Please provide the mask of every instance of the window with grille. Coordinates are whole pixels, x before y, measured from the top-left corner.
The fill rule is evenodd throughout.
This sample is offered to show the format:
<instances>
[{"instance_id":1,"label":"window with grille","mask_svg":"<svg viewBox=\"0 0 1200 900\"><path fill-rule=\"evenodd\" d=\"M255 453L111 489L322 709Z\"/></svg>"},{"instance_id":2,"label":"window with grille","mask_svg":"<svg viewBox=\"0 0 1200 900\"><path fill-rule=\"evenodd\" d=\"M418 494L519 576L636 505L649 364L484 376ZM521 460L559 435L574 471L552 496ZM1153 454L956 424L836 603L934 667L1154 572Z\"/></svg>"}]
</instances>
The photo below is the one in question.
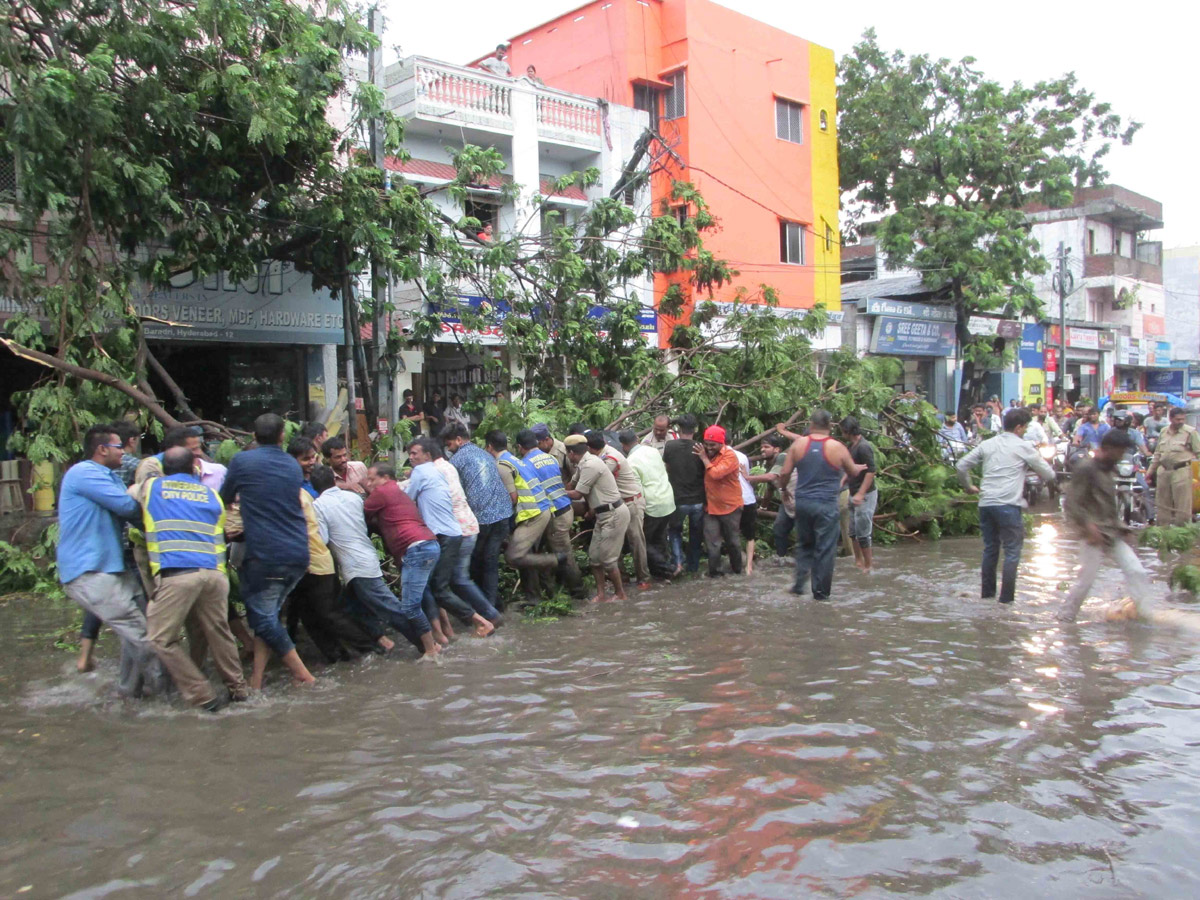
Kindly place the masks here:
<instances>
[{"instance_id":1,"label":"window with grille","mask_svg":"<svg viewBox=\"0 0 1200 900\"><path fill-rule=\"evenodd\" d=\"M686 116L685 87L685 71L679 71L668 77L672 87L663 93L663 118L668 120L680 118Z\"/></svg>"},{"instance_id":2,"label":"window with grille","mask_svg":"<svg viewBox=\"0 0 1200 900\"><path fill-rule=\"evenodd\" d=\"M799 223L780 221L780 232L781 262L791 264L804 265L804 226Z\"/></svg>"},{"instance_id":3,"label":"window with grille","mask_svg":"<svg viewBox=\"0 0 1200 900\"><path fill-rule=\"evenodd\" d=\"M646 111L649 115L649 127L657 132L659 116L659 91L651 86L643 84L634 84L633 105L635 109Z\"/></svg>"},{"instance_id":4,"label":"window with grille","mask_svg":"<svg viewBox=\"0 0 1200 900\"><path fill-rule=\"evenodd\" d=\"M776 97L776 118L777 138L794 143L803 143L801 114L803 109L802 104L782 99Z\"/></svg>"}]
</instances>

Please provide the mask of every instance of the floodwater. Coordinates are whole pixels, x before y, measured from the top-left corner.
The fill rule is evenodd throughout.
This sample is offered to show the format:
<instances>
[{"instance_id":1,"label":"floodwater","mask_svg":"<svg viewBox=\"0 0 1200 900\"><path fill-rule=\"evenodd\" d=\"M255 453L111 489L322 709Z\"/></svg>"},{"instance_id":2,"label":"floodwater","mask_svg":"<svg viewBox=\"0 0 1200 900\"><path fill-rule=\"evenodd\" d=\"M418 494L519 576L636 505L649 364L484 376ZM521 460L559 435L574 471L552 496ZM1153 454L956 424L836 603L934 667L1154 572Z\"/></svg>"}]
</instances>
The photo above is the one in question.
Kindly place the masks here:
<instances>
[{"instance_id":1,"label":"floodwater","mask_svg":"<svg viewBox=\"0 0 1200 900\"><path fill-rule=\"evenodd\" d=\"M1166 598L1165 569L1148 555L1163 612L1152 623L1105 623L1094 599L1071 628L1052 621L1074 548L1047 515L1026 544L1021 593L1013 610L977 599L977 540L878 548L878 571L868 579L840 559L831 604L793 598L788 571L764 567L753 578L676 584L557 623L514 622L490 640L460 640L441 667L415 666L408 655L336 667L315 689L290 689L278 674L262 699L218 716L112 700L115 638L105 633L100 672L77 677L69 655L23 635L61 626L63 612L13 601L0 615L0 896L89 897L772 897L921 894L961 897L1193 897L1200 894L1200 611ZM1119 574L1107 569L1100 593L1118 597Z\"/></svg>"}]
</instances>

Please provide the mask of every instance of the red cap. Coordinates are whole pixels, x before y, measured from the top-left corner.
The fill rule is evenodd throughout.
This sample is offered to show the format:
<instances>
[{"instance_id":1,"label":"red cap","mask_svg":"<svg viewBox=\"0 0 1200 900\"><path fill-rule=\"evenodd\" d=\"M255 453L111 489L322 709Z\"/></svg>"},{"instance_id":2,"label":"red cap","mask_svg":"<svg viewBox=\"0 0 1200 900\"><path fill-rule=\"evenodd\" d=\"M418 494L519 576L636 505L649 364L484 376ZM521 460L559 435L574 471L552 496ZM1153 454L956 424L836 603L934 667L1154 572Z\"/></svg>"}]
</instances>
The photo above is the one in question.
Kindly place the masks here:
<instances>
[{"instance_id":1,"label":"red cap","mask_svg":"<svg viewBox=\"0 0 1200 900\"><path fill-rule=\"evenodd\" d=\"M705 429L703 436L703 440L721 443L725 443L726 439L726 433L725 429L717 425L712 425Z\"/></svg>"}]
</instances>

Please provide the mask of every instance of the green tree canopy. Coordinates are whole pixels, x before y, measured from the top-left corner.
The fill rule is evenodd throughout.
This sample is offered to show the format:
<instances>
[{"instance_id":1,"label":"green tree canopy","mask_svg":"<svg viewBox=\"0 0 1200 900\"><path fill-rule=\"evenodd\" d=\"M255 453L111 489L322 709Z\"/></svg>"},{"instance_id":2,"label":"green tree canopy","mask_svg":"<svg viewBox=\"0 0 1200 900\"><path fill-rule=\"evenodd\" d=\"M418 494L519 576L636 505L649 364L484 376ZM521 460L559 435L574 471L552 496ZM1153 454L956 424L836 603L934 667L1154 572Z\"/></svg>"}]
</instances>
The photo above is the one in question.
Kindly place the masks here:
<instances>
[{"instance_id":1,"label":"green tree canopy","mask_svg":"<svg viewBox=\"0 0 1200 900\"><path fill-rule=\"evenodd\" d=\"M891 266L917 268L931 288L946 291L957 311L957 333L963 356L963 404L978 394L987 360L1005 351L1003 339L973 336L966 327L971 315L985 313L1040 315L1041 311L1030 280L1048 266L1030 234L1023 208L1033 200L1056 208L1071 204L1074 187L1101 182L1107 174L1102 164L1114 141L1129 144L1140 125L1128 123L1078 83L1073 74L1027 86L1019 82L1007 87L979 73L970 57L959 61L883 50L870 29L839 65L839 144L842 188L848 208L883 215L876 237Z\"/></svg>"}]
</instances>

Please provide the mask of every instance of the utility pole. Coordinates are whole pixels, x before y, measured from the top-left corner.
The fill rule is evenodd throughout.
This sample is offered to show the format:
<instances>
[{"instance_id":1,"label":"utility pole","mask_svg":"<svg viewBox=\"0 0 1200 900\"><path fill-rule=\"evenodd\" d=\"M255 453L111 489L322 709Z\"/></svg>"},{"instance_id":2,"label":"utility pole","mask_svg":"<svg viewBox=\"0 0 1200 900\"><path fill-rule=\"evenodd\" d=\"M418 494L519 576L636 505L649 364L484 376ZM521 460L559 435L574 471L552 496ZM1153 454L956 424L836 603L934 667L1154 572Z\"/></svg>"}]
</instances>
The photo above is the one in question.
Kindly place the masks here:
<instances>
[{"instance_id":1,"label":"utility pole","mask_svg":"<svg viewBox=\"0 0 1200 900\"><path fill-rule=\"evenodd\" d=\"M373 394L376 401L376 414L379 419L391 422L390 411L394 405L390 397L390 385L385 386L385 374L383 370L384 348L387 340L390 323L386 308L387 292L382 280L382 274L376 260L372 259L371 268L372 290L374 317L372 363ZM374 164L381 172L385 170L384 159L385 151L381 123L378 117L373 117L370 124L370 148ZM368 76L371 84L382 92L382 41L370 51L368 62ZM372 6L368 13L368 28L375 36L381 36L381 17L377 6ZM373 427L379 423L367 423Z\"/></svg>"},{"instance_id":2,"label":"utility pole","mask_svg":"<svg viewBox=\"0 0 1200 900\"><path fill-rule=\"evenodd\" d=\"M1067 337L1065 301L1073 286L1073 278L1068 269L1070 250L1060 241L1057 254L1057 268L1052 278L1052 285L1058 296L1060 305L1059 314L1060 335L1056 379L1056 398L1065 401L1066 394L1065 381Z\"/></svg>"}]
</instances>

